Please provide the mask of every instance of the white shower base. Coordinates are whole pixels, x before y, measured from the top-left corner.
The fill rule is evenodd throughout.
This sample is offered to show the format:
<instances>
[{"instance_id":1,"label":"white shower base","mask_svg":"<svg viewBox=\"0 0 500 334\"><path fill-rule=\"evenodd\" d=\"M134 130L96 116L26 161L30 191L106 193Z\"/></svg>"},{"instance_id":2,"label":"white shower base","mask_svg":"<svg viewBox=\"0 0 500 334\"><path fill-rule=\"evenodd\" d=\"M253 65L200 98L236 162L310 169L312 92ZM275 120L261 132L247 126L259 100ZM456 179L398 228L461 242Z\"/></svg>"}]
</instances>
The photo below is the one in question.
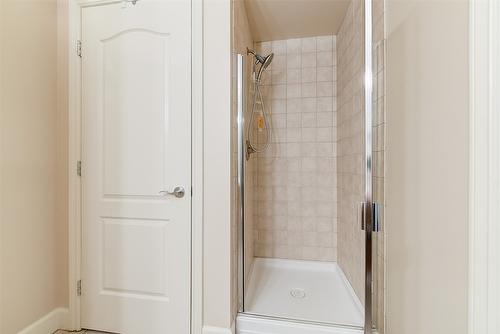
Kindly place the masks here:
<instances>
[{"instance_id":1,"label":"white shower base","mask_svg":"<svg viewBox=\"0 0 500 334\"><path fill-rule=\"evenodd\" d=\"M364 321L363 310L360 302L337 263L260 258L255 258L246 294L246 313L256 315L332 324L337 324L358 327L362 327ZM262 319L241 315L239 321L239 333L244 334L258 323L263 324ZM318 328L310 333L354 333L359 331L328 331L330 326L319 326L325 330L318 331ZM271 320L270 325L296 325L282 321ZM264 331L255 331L252 333L267 333ZM289 327L286 332L292 333ZM303 327L301 333L306 333ZM271 333L278 332L276 328ZM305 325L311 327L318 327L311 325Z\"/></svg>"}]
</instances>

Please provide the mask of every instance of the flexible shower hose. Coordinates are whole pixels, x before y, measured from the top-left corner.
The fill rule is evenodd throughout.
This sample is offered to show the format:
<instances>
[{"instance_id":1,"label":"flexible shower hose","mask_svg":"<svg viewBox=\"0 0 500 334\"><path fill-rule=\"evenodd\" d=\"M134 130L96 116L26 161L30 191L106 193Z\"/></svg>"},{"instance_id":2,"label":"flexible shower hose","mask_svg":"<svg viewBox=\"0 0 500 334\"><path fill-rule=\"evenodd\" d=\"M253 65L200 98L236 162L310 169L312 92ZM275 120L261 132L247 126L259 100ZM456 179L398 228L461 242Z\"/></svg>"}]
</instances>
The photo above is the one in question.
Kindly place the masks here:
<instances>
[{"instance_id":1,"label":"flexible shower hose","mask_svg":"<svg viewBox=\"0 0 500 334\"><path fill-rule=\"evenodd\" d=\"M259 80L254 80L254 91L253 98L252 109L249 122L247 126L248 140L248 147L249 153L262 153L269 147L272 133L270 117L269 113L266 110L263 97L262 96ZM255 121L255 115L259 112L256 110L257 106L257 99L259 99L262 111L262 116L264 121L264 125L266 132L266 137L265 142L262 147L257 147L257 144L254 144L254 131L252 131L252 127Z\"/></svg>"}]
</instances>

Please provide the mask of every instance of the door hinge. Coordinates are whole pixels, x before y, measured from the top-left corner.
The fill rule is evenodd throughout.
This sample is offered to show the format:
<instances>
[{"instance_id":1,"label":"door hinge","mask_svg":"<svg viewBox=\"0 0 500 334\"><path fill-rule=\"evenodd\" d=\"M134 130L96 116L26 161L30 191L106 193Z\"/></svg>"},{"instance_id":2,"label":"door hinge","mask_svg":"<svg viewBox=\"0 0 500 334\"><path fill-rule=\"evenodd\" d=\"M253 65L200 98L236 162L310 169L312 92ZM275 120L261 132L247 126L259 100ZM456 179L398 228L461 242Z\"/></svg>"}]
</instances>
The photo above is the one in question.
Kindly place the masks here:
<instances>
[{"instance_id":1,"label":"door hinge","mask_svg":"<svg viewBox=\"0 0 500 334\"><path fill-rule=\"evenodd\" d=\"M82 282L83 281L79 280L77 282L77 296L81 296L82 292Z\"/></svg>"},{"instance_id":2,"label":"door hinge","mask_svg":"<svg viewBox=\"0 0 500 334\"><path fill-rule=\"evenodd\" d=\"M82 175L82 165L81 161L77 161L77 175L80 176Z\"/></svg>"},{"instance_id":3,"label":"door hinge","mask_svg":"<svg viewBox=\"0 0 500 334\"><path fill-rule=\"evenodd\" d=\"M81 58L82 56L82 44L81 40L78 40L77 43L76 47L77 55L78 56Z\"/></svg>"}]
</instances>

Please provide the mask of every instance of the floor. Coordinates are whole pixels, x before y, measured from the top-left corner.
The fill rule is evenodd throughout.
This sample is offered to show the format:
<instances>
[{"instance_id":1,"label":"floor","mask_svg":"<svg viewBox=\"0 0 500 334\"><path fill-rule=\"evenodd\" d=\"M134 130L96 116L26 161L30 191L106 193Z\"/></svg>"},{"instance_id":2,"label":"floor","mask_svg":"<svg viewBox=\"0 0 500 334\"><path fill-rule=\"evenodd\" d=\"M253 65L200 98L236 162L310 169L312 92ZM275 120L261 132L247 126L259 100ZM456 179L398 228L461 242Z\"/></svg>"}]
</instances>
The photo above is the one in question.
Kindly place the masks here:
<instances>
[{"instance_id":1,"label":"floor","mask_svg":"<svg viewBox=\"0 0 500 334\"><path fill-rule=\"evenodd\" d=\"M330 262L299 261L289 260L256 258L250 278L246 296L246 312L253 314L337 324L357 326L363 326L364 319L362 305L344 275L341 269L336 263Z\"/></svg>"}]
</instances>

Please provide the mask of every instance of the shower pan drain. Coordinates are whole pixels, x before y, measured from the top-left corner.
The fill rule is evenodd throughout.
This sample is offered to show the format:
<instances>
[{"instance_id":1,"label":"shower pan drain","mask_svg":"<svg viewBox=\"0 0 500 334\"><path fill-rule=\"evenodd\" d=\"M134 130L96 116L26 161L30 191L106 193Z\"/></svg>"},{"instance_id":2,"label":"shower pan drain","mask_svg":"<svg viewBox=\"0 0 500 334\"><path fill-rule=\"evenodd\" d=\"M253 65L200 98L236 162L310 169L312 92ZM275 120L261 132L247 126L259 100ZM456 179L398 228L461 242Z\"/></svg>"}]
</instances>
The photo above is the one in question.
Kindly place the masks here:
<instances>
[{"instance_id":1,"label":"shower pan drain","mask_svg":"<svg viewBox=\"0 0 500 334\"><path fill-rule=\"evenodd\" d=\"M306 293L305 290L299 288L295 288L290 291L290 294L293 298L302 299L306 297Z\"/></svg>"}]
</instances>

